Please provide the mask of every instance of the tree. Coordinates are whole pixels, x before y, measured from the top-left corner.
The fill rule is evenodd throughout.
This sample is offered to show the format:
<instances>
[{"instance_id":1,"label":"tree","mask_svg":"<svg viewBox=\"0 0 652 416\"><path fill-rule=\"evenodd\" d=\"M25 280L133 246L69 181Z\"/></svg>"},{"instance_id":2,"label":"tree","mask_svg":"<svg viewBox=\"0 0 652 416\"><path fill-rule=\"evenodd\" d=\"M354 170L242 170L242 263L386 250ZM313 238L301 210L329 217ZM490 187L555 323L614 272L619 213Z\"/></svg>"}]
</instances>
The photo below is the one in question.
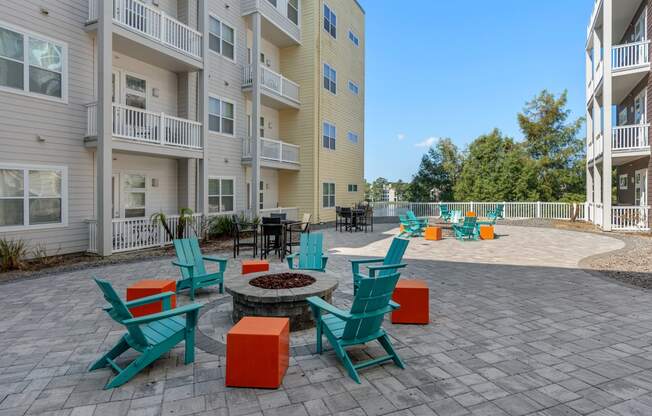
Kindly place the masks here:
<instances>
[{"instance_id":1,"label":"tree","mask_svg":"<svg viewBox=\"0 0 652 416\"><path fill-rule=\"evenodd\" d=\"M431 192L435 189L439 190L441 200L446 201L452 200L453 194L453 187L458 177L461 167L461 156L459 150L449 138L444 139L440 139L435 146L430 148L422 158L418 172L414 175L407 192L407 197L410 201L423 202L432 200Z\"/></svg>"},{"instance_id":2,"label":"tree","mask_svg":"<svg viewBox=\"0 0 652 416\"><path fill-rule=\"evenodd\" d=\"M566 108L567 102L567 92L565 91L557 98L552 94L545 90L531 101L527 103L522 113L517 114L519 125L524 135L523 147L533 162L537 177L536 188L540 198L544 201L555 201L573 199L584 199L585 170L584 165L584 143L582 139L577 137L583 123L583 118L569 121L570 111Z\"/></svg>"},{"instance_id":3,"label":"tree","mask_svg":"<svg viewBox=\"0 0 652 416\"><path fill-rule=\"evenodd\" d=\"M389 181L383 177L379 177L372 183L371 188L371 201L383 201L383 192L385 188L389 183Z\"/></svg>"},{"instance_id":4,"label":"tree","mask_svg":"<svg viewBox=\"0 0 652 416\"><path fill-rule=\"evenodd\" d=\"M372 199L372 186L365 178L364 181L364 197L366 201L371 201Z\"/></svg>"},{"instance_id":5,"label":"tree","mask_svg":"<svg viewBox=\"0 0 652 416\"><path fill-rule=\"evenodd\" d=\"M459 178L454 187L454 196L456 201L512 201L535 200L538 196L533 186L536 180L534 168L522 146L504 135L496 128L491 133L479 137L469 145Z\"/></svg>"},{"instance_id":6,"label":"tree","mask_svg":"<svg viewBox=\"0 0 652 416\"><path fill-rule=\"evenodd\" d=\"M398 181L390 185L394 188L396 195L396 197L398 201L402 201L406 200L407 192L408 192L409 184L404 182L400 179Z\"/></svg>"}]
</instances>

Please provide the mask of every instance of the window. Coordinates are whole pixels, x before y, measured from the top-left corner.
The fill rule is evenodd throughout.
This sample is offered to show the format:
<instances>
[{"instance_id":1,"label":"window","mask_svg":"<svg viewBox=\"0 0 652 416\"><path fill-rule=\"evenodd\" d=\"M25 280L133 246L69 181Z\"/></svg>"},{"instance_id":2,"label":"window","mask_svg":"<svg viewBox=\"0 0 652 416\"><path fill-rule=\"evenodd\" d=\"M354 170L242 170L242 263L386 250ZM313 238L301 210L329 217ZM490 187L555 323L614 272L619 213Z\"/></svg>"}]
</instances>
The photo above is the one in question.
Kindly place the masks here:
<instances>
[{"instance_id":1,"label":"window","mask_svg":"<svg viewBox=\"0 0 652 416\"><path fill-rule=\"evenodd\" d=\"M275 8L277 5L277 0L268 0Z\"/></svg>"},{"instance_id":2,"label":"window","mask_svg":"<svg viewBox=\"0 0 652 416\"><path fill-rule=\"evenodd\" d=\"M324 3L324 28L333 38L337 38L337 18L335 13Z\"/></svg>"},{"instance_id":3,"label":"window","mask_svg":"<svg viewBox=\"0 0 652 416\"><path fill-rule=\"evenodd\" d=\"M209 97L209 131L230 135L234 135L234 104L214 97Z\"/></svg>"},{"instance_id":4,"label":"window","mask_svg":"<svg viewBox=\"0 0 652 416\"><path fill-rule=\"evenodd\" d=\"M336 126L331 124L327 122L323 122L323 147L328 149L335 150L336 148Z\"/></svg>"},{"instance_id":5,"label":"window","mask_svg":"<svg viewBox=\"0 0 652 416\"><path fill-rule=\"evenodd\" d=\"M358 192L358 185L356 184L349 184L348 187L348 192Z\"/></svg>"},{"instance_id":6,"label":"window","mask_svg":"<svg viewBox=\"0 0 652 416\"><path fill-rule=\"evenodd\" d=\"M359 137L357 133L352 132L348 132L347 136L349 141L354 144L357 144L359 140Z\"/></svg>"},{"instance_id":7,"label":"window","mask_svg":"<svg viewBox=\"0 0 652 416\"><path fill-rule=\"evenodd\" d=\"M66 46L57 42L47 40L39 35L34 35L18 29L10 29L0 26L0 88L10 91L52 98L62 100L66 100Z\"/></svg>"},{"instance_id":8,"label":"window","mask_svg":"<svg viewBox=\"0 0 652 416\"><path fill-rule=\"evenodd\" d=\"M628 175L626 174L623 174L619 175L619 189L622 190L627 190L628 188Z\"/></svg>"},{"instance_id":9,"label":"window","mask_svg":"<svg viewBox=\"0 0 652 416\"><path fill-rule=\"evenodd\" d=\"M127 74L125 78L126 91L125 92L125 105L142 109L147 109L147 85L146 80L137 77L129 74Z\"/></svg>"},{"instance_id":10,"label":"window","mask_svg":"<svg viewBox=\"0 0 652 416\"><path fill-rule=\"evenodd\" d=\"M210 15L209 30L209 49L231 60L235 60L235 33L233 28L222 22Z\"/></svg>"},{"instance_id":11,"label":"window","mask_svg":"<svg viewBox=\"0 0 652 416\"><path fill-rule=\"evenodd\" d=\"M358 84L350 80L348 82L348 88L353 94L358 95L359 93L359 88Z\"/></svg>"},{"instance_id":12,"label":"window","mask_svg":"<svg viewBox=\"0 0 652 416\"><path fill-rule=\"evenodd\" d=\"M354 34L352 30L349 30L348 35L350 41L357 47L359 46L359 38Z\"/></svg>"},{"instance_id":13,"label":"window","mask_svg":"<svg viewBox=\"0 0 652 416\"><path fill-rule=\"evenodd\" d=\"M15 227L66 224L66 201L64 197L67 187L67 172L65 168L17 167L0 167L0 227Z\"/></svg>"},{"instance_id":14,"label":"window","mask_svg":"<svg viewBox=\"0 0 652 416\"><path fill-rule=\"evenodd\" d=\"M234 195L235 197L234 188L234 178L219 178L213 177L209 179L209 196L208 194L209 202L209 212L214 213L226 213L234 211Z\"/></svg>"},{"instance_id":15,"label":"window","mask_svg":"<svg viewBox=\"0 0 652 416\"><path fill-rule=\"evenodd\" d=\"M298 21L299 11L298 13L299 5L299 0L288 0L287 7L287 16L294 24L298 25Z\"/></svg>"},{"instance_id":16,"label":"window","mask_svg":"<svg viewBox=\"0 0 652 416\"><path fill-rule=\"evenodd\" d=\"M331 208L335 207L336 202L335 201L335 183L323 183L323 208Z\"/></svg>"},{"instance_id":17,"label":"window","mask_svg":"<svg viewBox=\"0 0 652 416\"><path fill-rule=\"evenodd\" d=\"M147 179L145 175L141 174L124 174L124 185L126 202L125 205L125 218L146 217L146 187Z\"/></svg>"},{"instance_id":18,"label":"window","mask_svg":"<svg viewBox=\"0 0 652 416\"><path fill-rule=\"evenodd\" d=\"M324 63L324 72L323 76L324 82L324 89L328 90L334 94L336 94L337 88L337 74L336 70L329 65Z\"/></svg>"}]
</instances>

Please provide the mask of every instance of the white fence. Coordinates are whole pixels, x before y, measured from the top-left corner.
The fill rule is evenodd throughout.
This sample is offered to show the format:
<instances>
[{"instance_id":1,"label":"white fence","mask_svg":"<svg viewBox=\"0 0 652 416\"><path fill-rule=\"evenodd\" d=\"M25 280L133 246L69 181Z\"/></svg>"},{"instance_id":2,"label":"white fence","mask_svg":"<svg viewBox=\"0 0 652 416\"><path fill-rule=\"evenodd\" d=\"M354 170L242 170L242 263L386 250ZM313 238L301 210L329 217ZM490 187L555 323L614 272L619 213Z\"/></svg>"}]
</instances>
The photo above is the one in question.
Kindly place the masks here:
<instances>
[{"instance_id":1,"label":"white fence","mask_svg":"<svg viewBox=\"0 0 652 416\"><path fill-rule=\"evenodd\" d=\"M120 25L164 44L178 51L198 59L202 59L202 34L188 26L169 16L165 13L138 0L113 0L113 20ZM89 21L98 20L100 0L89 0Z\"/></svg>"},{"instance_id":2,"label":"white fence","mask_svg":"<svg viewBox=\"0 0 652 416\"><path fill-rule=\"evenodd\" d=\"M586 203L575 204L556 202L453 202L431 203L407 202L372 202L375 217L393 217L404 214L409 210L413 211L418 217L437 217L441 215L441 205L446 205L451 211L474 212L481 217L485 217L491 211L495 210L498 205L504 205L504 217L508 219L519 219L542 218L549 219L570 220L574 209L578 209L577 220L586 220Z\"/></svg>"},{"instance_id":3,"label":"white fence","mask_svg":"<svg viewBox=\"0 0 652 416\"><path fill-rule=\"evenodd\" d=\"M650 124L640 124L634 125L617 126L613 128L612 139L612 150L637 150L650 148L649 147L648 133Z\"/></svg>"},{"instance_id":4,"label":"white fence","mask_svg":"<svg viewBox=\"0 0 652 416\"><path fill-rule=\"evenodd\" d=\"M645 231L650 229L649 219L650 207L648 206L617 206L612 208L612 230L633 231Z\"/></svg>"},{"instance_id":5,"label":"white fence","mask_svg":"<svg viewBox=\"0 0 652 416\"><path fill-rule=\"evenodd\" d=\"M278 162L298 164L299 162L299 146L283 142L279 140L264 138L260 138L260 158ZM251 158L251 146L252 142L251 138L245 138L243 141L243 158Z\"/></svg>"},{"instance_id":6,"label":"white fence","mask_svg":"<svg viewBox=\"0 0 652 416\"><path fill-rule=\"evenodd\" d=\"M612 67L614 71L631 69L649 63L649 47L650 41L646 40L643 41L620 45L616 45L612 47Z\"/></svg>"},{"instance_id":7,"label":"white fence","mask_svg":"<svg viewBox=\"0 0 652 416\"><path fill-rule=\"evenodd\" d=\"M198 122L144 110L119 104L113 104L112 111L112 132L115 137L137 142L192 149L202 149L202 143L201 136L202 124ZM92 137L97 136L97 103L87 104L87 128L86 137Z\"/></svg>"},{"instance_id":8,"label":"white fence","mask_svg":"<svg viewBox=\"0 0 652 416\"><path fill-rule=\"evenodd\" d=\"M260 82L262 87L270 90L299 104L299 85L276 72L262 65L260 67ZM253 72L252 65L245 65L243 68L243 87L251 86L253 82Z\"/></svg>"}]
</instances>

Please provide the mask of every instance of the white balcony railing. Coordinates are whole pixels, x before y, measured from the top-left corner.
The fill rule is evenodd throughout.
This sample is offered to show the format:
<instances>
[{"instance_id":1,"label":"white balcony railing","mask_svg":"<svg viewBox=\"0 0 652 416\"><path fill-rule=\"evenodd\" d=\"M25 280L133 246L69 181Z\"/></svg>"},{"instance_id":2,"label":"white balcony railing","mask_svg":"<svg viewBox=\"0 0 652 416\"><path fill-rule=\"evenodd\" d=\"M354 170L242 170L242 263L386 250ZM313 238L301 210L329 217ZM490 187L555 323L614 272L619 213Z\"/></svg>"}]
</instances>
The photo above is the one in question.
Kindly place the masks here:
<instances>
[{"instance_id":1,"label":"white balcony railing","mask_svg":"<svg viewBox=\"0 0 652 416\"><path fill-rule=\"evenodd\" d=\"M147 37L162 43L178 51L197 59L202 59L202 34L188 26L169 16L164 12L157 9L138 0L113 0L113 18L114 22ZM98 20L100 0L89 0L89 21Z\"/></svg>"},{"instance_id":2,"label":"white balcony railing","mask_svg":"<svg viewBox=\"0 0 652 416\"><path fill-rule=\"evenodd\" d=\"M202 150L202 143L201 136L202 124L194 121L170 116L163 113L157 113L118 104L113 104L112 119L112 128L113 136L122 139L145 143ZM97 136L97 103L87 104L87 137Z\"/></svg>"},{"instance_id":3,"label":"white balcony railing","mask_svg":"<svg viewBox=\"0 0 652 416\"><path fill-rule=\"evenodd\" d=\"M265 138L260 138L260 157L263 159L279 162L299 164L299 146L283 142L283 141ZM251 138L245 138L243 142L243 158L251 158L251 148L252 142Z\"/></svg>"},{"instance_id":4,"label":"white balcony railing","mask_svg":"<svg viewBox=\"0 0 652 416\"><path fill-rule=\"evenodd\" d=\"M295 102L299 104L299 85L296 83L288 79L266 67L261 65L261 69L260 78L261 86ZM243 86L248 87L252 85L253 79L252 65L245 65L243 68Z\"/></svg>"},{"instance_id":5,"label":"white balcony railing","mask_svg":"<svg viewBox=\"0 0 652 416\"><path fill-rule=\"evenodd\" d=\"M637 125L633 125L617 126L612 129L612 150L619 150L632 151L649 149L649 142L648 135L650 124L639 124Z\"/></svg>"},{"instance_id":6,"label":"white balcony railing","mask_svg":"<svg viewBox=\"0 0 652 416\"><path fill-rule=\"evenodd\" d=\"M617 71L631 69L644 65L649 64L649 48L650 40L645 40L643 41L627 44L613 46L612 51L612 65L613 71Z\"/></svg>"},{"instance_id":7,"label":"white balcony railing","mask_svg":"<svg viewBox=\"0 0 652 416\"><path fill-rule=\"evenodd\" d=\"M614 206L612 209L612 230L633 231L645 231L650 229L649 217L650 207L648 206Z\"/></svg>"}]
</instances>

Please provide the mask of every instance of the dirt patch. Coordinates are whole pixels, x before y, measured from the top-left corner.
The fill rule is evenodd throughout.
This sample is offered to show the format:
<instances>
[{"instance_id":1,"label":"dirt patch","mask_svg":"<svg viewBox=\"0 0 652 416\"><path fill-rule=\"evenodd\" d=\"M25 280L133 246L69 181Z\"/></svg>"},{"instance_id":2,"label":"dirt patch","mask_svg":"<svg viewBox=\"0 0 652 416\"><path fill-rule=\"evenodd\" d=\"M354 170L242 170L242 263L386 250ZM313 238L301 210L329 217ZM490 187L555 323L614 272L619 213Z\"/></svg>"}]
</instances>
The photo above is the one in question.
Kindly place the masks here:
<instances>
[{"instance_id":1,"label":"dirt patch","mask_svg":"<svg viewBox=\"0 0 652 416\"><path fill-rule=\"evenodd\" d=\"M249 284L256 287L266 289L289 289L305 287L313 284L317 280L313 277L305 274L295 273L280 273L276 274L271 274L258 277L251 280Z\"/></svg>"}]
</instances>

